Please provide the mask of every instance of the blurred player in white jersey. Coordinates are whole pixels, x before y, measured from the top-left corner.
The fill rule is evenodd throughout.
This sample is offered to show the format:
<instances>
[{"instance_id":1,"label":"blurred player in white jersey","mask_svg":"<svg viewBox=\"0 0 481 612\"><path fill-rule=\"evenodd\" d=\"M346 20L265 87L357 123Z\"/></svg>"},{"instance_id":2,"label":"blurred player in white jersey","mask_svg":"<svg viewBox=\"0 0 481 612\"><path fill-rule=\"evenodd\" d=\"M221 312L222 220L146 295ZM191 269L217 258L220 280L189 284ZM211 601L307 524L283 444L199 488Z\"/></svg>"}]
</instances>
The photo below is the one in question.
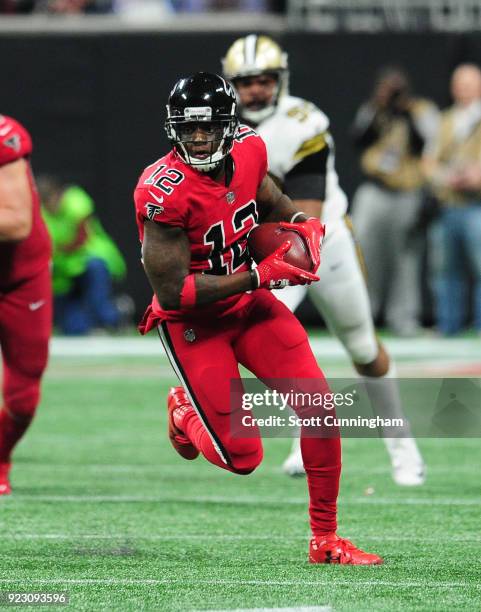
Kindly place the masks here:
<instances>
[{"instance_id":1,"label":"blurred player in white jersey","mask_svg":"<svg viewBox=\"0 0 481 612\"><path fill-rule=\"evenodd\" d=\"M313 104L303 99L289 95L287 54L268 36L249 35L234 42L223 60L224 76L233 82L238 95L242 120L253 126L266 143L268 154L269 172L301 210L312 216L321 217L327 231L319 273L321 281L308 288L304 286L292 286L277 292L278 296L293 312L301 304L307 292L333 334L337 336L349 353L355 369L364 378L373 408L377 414L390 418L404 418L393 364L375 333L366 285L346 211L348 203L346 196L340 187L334 164L334 144L330 134L328 117ZM402 438L383 438L391 459L395 483L408 486L421 485L425 479L425 465L407 424ZM282 467L287 474L296 475L304 473L299 441L295 438L291 452Z\"/></svg>"}]
</instances>

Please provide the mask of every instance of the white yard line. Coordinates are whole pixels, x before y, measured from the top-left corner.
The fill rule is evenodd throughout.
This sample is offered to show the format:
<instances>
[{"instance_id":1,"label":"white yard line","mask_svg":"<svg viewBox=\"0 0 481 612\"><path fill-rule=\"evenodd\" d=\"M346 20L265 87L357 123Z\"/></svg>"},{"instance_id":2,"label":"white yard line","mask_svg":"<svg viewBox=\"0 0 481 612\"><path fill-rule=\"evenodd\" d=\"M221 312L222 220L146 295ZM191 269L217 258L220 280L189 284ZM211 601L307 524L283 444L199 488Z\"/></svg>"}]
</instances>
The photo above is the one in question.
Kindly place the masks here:
<instances>
[{"instance_id":1,"label":"white yard line","mask_svg":"<svg viewBox=\"0 0 481 612\"><path fill-rule=\"evenodd\" d=\"M201 585L220 586L228 585L233 586L261 586L296 587L300 586L325 587L341 586L354 587L364 586L369 587L386 586L396 588L418 588L422 590L429 588L437 589L466 588L481 590L481 584L476 584L460 581L397 581L381 580L374 578L365 580L356 578L344 579L339 580L331 573L327 580L304 580L300 578L295 580L275 580L211 579L206 580L197 578L191 579L184 577L173 579L137 579L107 578L103 579L95 578L60 578L38 579L0 578L0 584L16 584L21 583L25 585L89 585L124 586L136 585L143 586L159 586L176 584L197 586ZM379 571L380 566L375 568L358 568L359 572L369 571L374 572Z\"/></svg>"},{"instance_id":2,"label":"white yard line","mask_svg":"<svg viewBox=\"0 0 481 612\"><path fill-rule=\"evenodd\" d=\"M238 505L295 505L307 503L307 498L245 497L237 496L233 497L213 496L183 497L172 496L138 495L45 495L41 494L35 495L15 493L0 501L0 503L33 502L89 503L187 503L191 504L204 503ZM341 498L340 505L384 505L443 506L481 506L481 498L458 499L454 498L406 498L402 497L388 498L374 496L365 497Z\"/></svg>"},{"instance_id":3,"label":"white yard line","mask_svg":"<svg viewBox=\"0 0 481 612\"><path fill-rule=\"evenodd\" d=\"M97 534L35 533L8 533L5 525L0 524L3 531L1 540L45 540L58 541L81 540L108 540L127 542L132 540L159 541L209 541L213 540L220 541L270 541L287 542L308 541L309 537L308 533L296 535L264 534L257 535L251 534L212 534L208 531L204 534L138 534L128 533L106 534ZM360 533L356 535L347 534L351 538L373 541L406 542L411 539L419 543L474 543L481 542L481 536L474 534L470 536L458 537L454 536L450 537L424 537L417 534L405 534L401 536L392 536L386 535L380 536L364 535Z\"/></svg>"},{"instance_id":4,"label":"white yard line","mask_svg":"<svg viewBox=\"0 0 481 612\"><path fill-rule=\"evenodd\" d=\"M192 466L187 463L139 465L119 464L59 464L37 462L28 464L28 471L46 471L50 474L53 472L90 471L116 474L133 473L137 474L142 473L160 475L167 473L178 473L183 471L192 473ZM347 474L379 475L391 473L391 466L367 467L353 465L345 468ZM286 478L282 471L281 467L268 467L260 466L257 471L257 475L281 475ZM456 474L479 474L479 465L467 465L465 466L457 466L454 470ZM429 474L453 474L453 467L429 465ZM207 473L212 467L205 463L202 468Z\"/></svg>"},{"instance_id":5,"label":"white yard line","mask_svg":"<svg viewBox=\"0 0 481 612\"><path fill-rule=\"evenodd\" d=\"M206 610L192 611L195 612L331 612L332 608L329 606L316 606L314 607L310 606L308 607L299 607L267 608L258 608L238 609Z\"/></svg>"},{"instance_id":6,"label":"white yard line","mask_svg":"<svg viewBox=\"0 0 481 612\"><path fill-rule=\"evenodd\" d=\"M144 338L114 338L102 337L70 338L54 337L51 342L51 356L56 357L109 356L121 357L148 356L154 355L159 356L164 355L160 342L155 336ZM465 339L420 338L416 339L387 339L383 340L394 358L410 356L425 357L432 361L438 357L444 359L462 358L463 360L474 359L479 362L480 348L480 339ZM327 357L346 357L346 353L336 338L311 338L311 345L316 355Z\"/></svg>"}]
</instances>

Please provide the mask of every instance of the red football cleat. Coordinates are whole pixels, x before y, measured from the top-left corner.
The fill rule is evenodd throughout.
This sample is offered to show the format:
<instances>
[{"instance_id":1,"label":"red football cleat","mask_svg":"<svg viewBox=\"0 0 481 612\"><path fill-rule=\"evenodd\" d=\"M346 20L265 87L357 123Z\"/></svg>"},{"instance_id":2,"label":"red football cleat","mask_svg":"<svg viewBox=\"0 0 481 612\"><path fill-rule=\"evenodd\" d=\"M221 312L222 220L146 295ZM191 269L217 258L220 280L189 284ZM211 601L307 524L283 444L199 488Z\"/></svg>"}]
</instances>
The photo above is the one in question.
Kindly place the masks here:
<instances>
[{"instance_id":1,"label":"red football cleat","mask_svg":"<svg viewBox=\"0 0 481 612\"><path fill-rule=\"evenodd\" d=\"M383 559L377 555L364 552L353 545L351 541L341 538L334 533L323 536L315 536L310 540L309 553L309 562L313 563L363 565L379 565L383 563Z\"/></svg>"},{"instance_id":2,"label":"red football cleat","mask_svg":"<svg viewBox=\"0 0 481 612\"><path fill-rule=\"evenodd\" d=\"M10 463L0 463L0 495L7 495L11 493L11 488L9 480L9 473L11 465Z\"/></svg>"},{"instance_id":3,"label":"red football cleat","mask_svg":"<svg viewBox=\"0 0 481 612\"><path fill-rule=\"evenodd\" d=\"M191 403L184 390L183 387L172 387L169 392L167 401L168 417L168 433L171 443L174 448L184 459L191 460L196 459L199 454L198 450L184 434L180 428L176 425L189 410L193 410Z\"/></svg>"}]
</instances>

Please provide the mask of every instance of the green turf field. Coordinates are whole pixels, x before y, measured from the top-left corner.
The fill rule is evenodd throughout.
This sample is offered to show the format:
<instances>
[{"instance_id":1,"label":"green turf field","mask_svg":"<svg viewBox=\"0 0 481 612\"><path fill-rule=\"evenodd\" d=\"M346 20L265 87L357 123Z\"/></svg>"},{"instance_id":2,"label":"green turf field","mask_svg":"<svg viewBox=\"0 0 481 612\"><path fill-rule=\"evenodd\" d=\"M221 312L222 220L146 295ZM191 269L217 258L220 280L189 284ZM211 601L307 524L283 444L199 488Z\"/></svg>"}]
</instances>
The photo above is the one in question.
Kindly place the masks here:
<instances>
[{"instance_id":1,"label":"green turf field","mask_svg":"<svg viewBox=\"0 0 481 612\"><path fill-rule=\"evenodd\" d=\"M305 481L282 476L279 466L289 448L290 440L266 440L264 462L257 472L247 477L234 476L207 464L202 458L189 464L176 455L166 438L164 405L168 386L175 381L164 357L155 355L155 339L145 339L148 355L125 348L91 356L86 344L54 350L44 389L44 398L36 422L18 450L12 478L15 494L0 501L0 591L69 591L72 610L222 610L269 608L329 607L334 610L422 610L479 609L481 605L481 491L480 487L481 453L480 440L420 440L429 467L428 483L420 489L401 489L391 482L387 458L379 440L347 440L344 445L344 466L340 504L340 534L353 539L360 546L385 556L384 567L310 566L307 562L308 530ZM480 340L474 339L451 344L441 343L438 350L413 348L413 342L397 345L400 371L467 368L471 372ZM346 358L321 338L316 346L325 371L347 372Z\"/></svg>"}]
</instances>

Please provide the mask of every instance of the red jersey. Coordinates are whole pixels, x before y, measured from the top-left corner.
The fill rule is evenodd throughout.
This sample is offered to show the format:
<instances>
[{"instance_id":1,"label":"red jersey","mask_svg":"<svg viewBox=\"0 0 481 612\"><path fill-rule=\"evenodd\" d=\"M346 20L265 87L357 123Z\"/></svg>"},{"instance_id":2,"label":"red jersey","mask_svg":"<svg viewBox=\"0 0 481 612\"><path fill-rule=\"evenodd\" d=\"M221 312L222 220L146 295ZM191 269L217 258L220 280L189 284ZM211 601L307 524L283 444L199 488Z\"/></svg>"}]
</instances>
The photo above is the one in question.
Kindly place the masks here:
<instances>
[{"instance_id":1,"label":"red jersey","mask_svg":"<svg viewBox=\"0 0 481 612\"><path fill-rule=\"evenodd\" d=\"M30 235L22 241L17 243L7 242L0 242L0 290L32 277L42 270L49 262L51 255L51 249L49 236L41 216L39 198L29 164L28 167L28 176L32 197L32 229ZM0 166L13 162L21 158L29 158L32 151L32 142L29 134L18 122L11 118L0 115Z\"/></svg>"},{"instance_id":2,"label":"red jersey","mask_svg":"<svg viewBox=\"0 0 481 612\"><path fill-rule=\"evenodd\" d=\"M257 191L267 171L267 154L263 140L250 128L241 125L231 151L234 167L233 177L229 185L216 182L209 176L184 163L174 150L147 168L141 176L134 194L138 229L141 243L143 239L145 219L182 228L188 237L191 253L190 273L201 273L221 275L249 270L247 250L247 233L257 224L258 216L256 197ZM244 293L242 293L190 311L166 311L161 308L155 295L141 326L141 331L147 332L161 320L180 320L184 318L221 316L232 312L242 306Z\"/></svg>"}]
</instances>

